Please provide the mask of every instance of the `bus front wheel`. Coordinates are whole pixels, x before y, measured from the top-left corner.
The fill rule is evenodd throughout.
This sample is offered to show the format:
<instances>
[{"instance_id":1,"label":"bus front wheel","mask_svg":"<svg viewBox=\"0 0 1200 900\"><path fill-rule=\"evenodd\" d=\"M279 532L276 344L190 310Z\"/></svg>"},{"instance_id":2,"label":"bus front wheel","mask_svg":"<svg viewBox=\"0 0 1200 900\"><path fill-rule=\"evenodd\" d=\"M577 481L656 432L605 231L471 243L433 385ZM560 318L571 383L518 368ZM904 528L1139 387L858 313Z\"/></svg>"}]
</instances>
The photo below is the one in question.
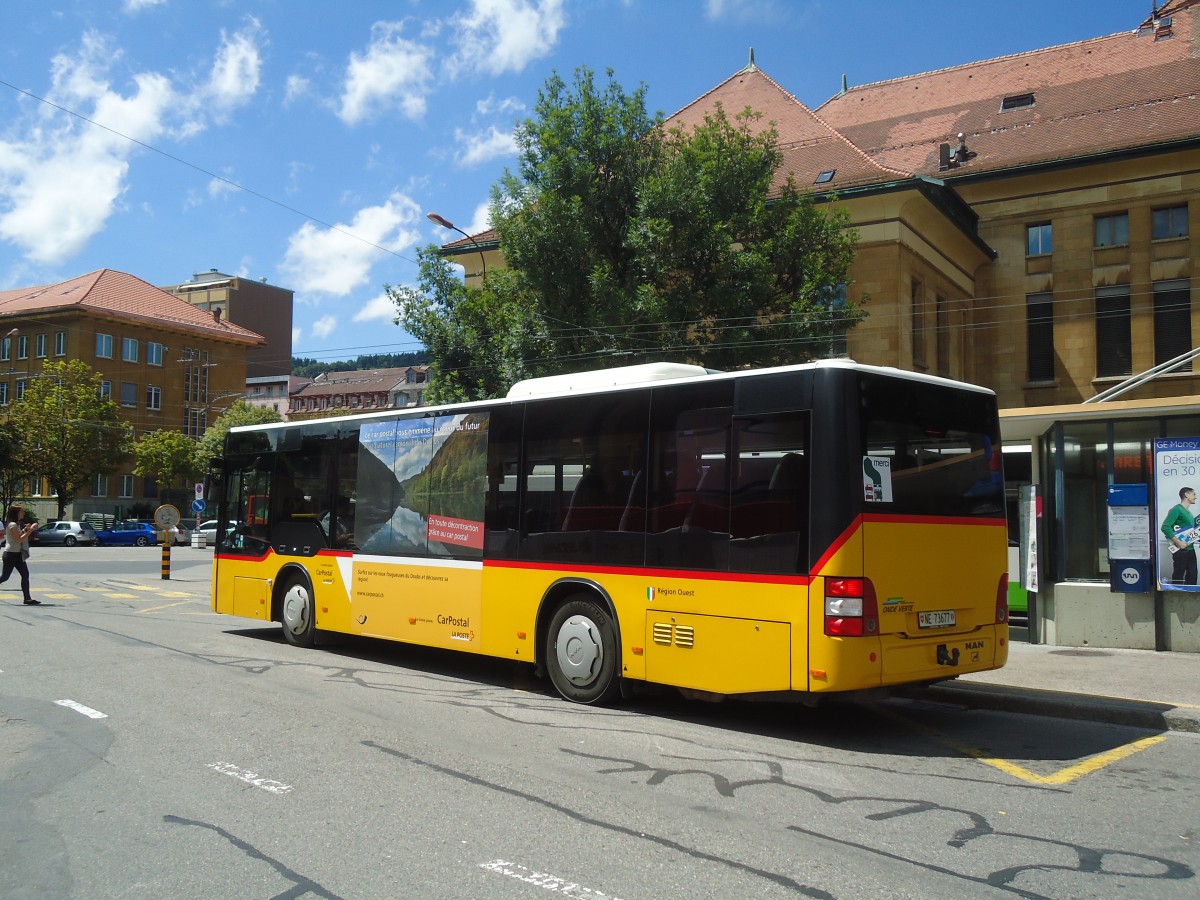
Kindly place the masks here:
<instances>
[{"instance_id":1,"label":"bus front wheel","mask_svg":"<svg viewBox=\"0 0 1200 900\"><path fill-rule=\"evenodd\" d=\"M286 584L281 597L281 616L284 636L288 643L298 647L311 648L315 642L315 612L312 592L306 581L295 578Z\"/></svg>"},{"instance_id":2,"label":"bus front wheel","mask_svg":"<svg viewBox=\"0 0 1200 900\"><path fill-rule=\"evenodd\" d=\"M566 700L585 704L599 704L611 699L617 691L617 645L615 632L610 616L601 605L589 598L577 597L566 602L555 611L550 624L546 647L547 668L554 687Z\"/></svg>"}]
</instances>

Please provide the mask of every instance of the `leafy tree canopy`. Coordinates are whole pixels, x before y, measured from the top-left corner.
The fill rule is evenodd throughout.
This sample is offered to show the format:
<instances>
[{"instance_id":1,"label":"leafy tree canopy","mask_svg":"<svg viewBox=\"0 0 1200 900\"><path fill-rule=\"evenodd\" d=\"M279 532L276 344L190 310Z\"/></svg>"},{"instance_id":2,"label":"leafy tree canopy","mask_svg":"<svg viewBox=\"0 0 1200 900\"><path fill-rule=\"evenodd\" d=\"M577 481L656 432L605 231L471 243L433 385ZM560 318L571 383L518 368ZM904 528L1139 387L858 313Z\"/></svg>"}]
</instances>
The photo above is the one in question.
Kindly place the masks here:
<instances>
[{"instance_id":1,"label":"leafy tree canopy","mask_svg":"<svg viewBox=\"0 0 1200 900\"><path fill-rule=\"evenodd\" d=\"M555 74L540 91L534 117L518 127L519 166L493 188L491 218L507 268L487 271L481 287L467 288L435 245L420 250L418 287L387 288L399 310L398 322L428 347L432 372L431 401L497 396L519 378L655 360L689 361L717 368L783 364L826 354L832 342L862 317L863 311L841 299L857 241L846 212L820 206L781 173L777 134L748 109L731 118L719 106L695 127L665 130L662 117L645 111L645 86L629 94L611 77L599 88L590 69L581 68L570 87Z\"/></svg>"},{"instance_id":2,"label":"leafy tree canopy","mask_svg":"<svg viewBox=\"0 0 1200 900\"><path fill-rule=\"evenodd\" d=\"M429 354L424 351L402 353L362 355L353 360L334 362L323 362L309 358L292 357L292 375L313 378L321 374L329 372L393 368L423 365L429 361Z\"/></svg>"},{"instance_id":3,"label":"leafy tree canopy","mask_svg":"<svg viewBox=\"0 0 1200 900\"><path fill-rule=\"evenodd\" d=\"M19 439L17 454L20 466L27 474L45 476L52 493L57 494L59 518L80 491L90 488L92 479L97 473L111 473L128 454L132 441L132 427L120 421L118 406L110 397L101 397L101 376L80 360L46 363L37 377L31 379L21 400L14 404L10 419Z\"/></svg>"},{"instance_id":4,"label":"leafy tree canopy","mask_svg":"<svg viewBox=\"0 0 1200 900\"><path fill-rule=\"evenodd\" d=\"M163 489L168 489L186 478L193 479L204 470L197 467L196 442L180 431L165 429L145 434L134 446L135 475L154 478Z\"/></svg>"}]
</instances>

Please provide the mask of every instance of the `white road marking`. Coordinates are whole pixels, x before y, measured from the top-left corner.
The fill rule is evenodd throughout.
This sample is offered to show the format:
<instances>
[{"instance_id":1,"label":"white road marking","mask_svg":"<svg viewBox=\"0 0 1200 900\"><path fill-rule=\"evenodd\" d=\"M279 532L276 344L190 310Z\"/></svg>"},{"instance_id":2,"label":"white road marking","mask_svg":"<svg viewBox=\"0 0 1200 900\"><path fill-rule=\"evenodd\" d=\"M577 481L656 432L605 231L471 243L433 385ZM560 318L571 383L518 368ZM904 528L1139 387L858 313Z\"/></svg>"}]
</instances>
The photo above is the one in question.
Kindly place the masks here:
<instances>
[{"instance_id":1,"label":"white road marking","mask_svg":"<svg viewBox=\"0 0 1200 900\"><path fill-rule=\"evenodd\" d=\"M108 715L69 699L55 701L57 705L72 709L84 715L94 719L106 718Z\"/></svg>"},{"instance_id":2,"label":"white road marking","mask_svg":"<svg viewBox=\"0 0 1200 900\"><path fill-rule=\"evenodd\" d=\"M481 868L572 898L596 898L596 900L620 900L618 898L596 891L547 873L536 872L526 867L503 860L494 860L489 862L480 864Z\"/></svg>"},{"instance_id":3,"label":"white road marking","mask_svg":"<svg viewBox=\"0 0 1200 900\"><path fill-rule=\"evenodd\" d=\"M283 794L294 790L291 786L275 780L265 778L254 772L247 770L226 762L208 764L208 767L222 773L230 775L251 785L276 794Z\"/></svg>"}]
</instances>

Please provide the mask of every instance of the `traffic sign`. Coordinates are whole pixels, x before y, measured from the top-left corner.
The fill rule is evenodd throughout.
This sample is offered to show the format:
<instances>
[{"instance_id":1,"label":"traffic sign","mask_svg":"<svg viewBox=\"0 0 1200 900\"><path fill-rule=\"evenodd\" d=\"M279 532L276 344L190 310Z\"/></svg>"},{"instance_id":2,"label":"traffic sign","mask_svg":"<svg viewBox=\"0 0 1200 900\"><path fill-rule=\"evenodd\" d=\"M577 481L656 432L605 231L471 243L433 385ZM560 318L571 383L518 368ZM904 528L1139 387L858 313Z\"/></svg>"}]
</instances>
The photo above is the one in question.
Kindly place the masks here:
<instances>
[{"instance_id":1,"label":"traffic sign","mask_svg":"<svg viewBox=\"0 0 1200 900\"><path fill-rule=\"evenodd\" d=\"M204 511L206 506L205 501L201 499L197 499L192 502L191 507L194 512L200 513Z\"/></svg>"},{"instance_id":2,"label":"traffic sign","mask_svg":"<svg viewBox=\"0 0 1200 900\"><path fill-rule=\"evenodd\" d=\"M195 499L199 501L204 499L205 495L205 487L204 482L199 482L195 484Z\"/></svg>"},{"instance_id":3,"label":"traffic sign","mask_svg":"<svg viewBox=\"0 0 1200 900\"><path fill-rule=\"evenodd\" d=\"M170 529L178 525L181 517L178 508L169 504L165 504L160 506L155 510L154 519L158 526L163 529Z\"/></svg>"}]
</instances>

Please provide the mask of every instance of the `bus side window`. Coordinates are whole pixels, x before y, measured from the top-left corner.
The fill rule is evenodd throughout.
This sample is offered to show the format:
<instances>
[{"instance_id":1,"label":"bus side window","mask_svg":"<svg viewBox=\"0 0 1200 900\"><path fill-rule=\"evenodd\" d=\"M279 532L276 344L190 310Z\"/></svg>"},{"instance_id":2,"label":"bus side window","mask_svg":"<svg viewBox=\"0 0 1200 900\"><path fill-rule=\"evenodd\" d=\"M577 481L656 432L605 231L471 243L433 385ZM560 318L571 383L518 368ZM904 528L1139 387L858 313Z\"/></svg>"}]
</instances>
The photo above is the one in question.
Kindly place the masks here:
<instances>
[{"instance_id":1,"label":"bus side window","mask_svg":"<svg viewBox=\"0 0 1200 900\"><path fill-rule=\"evenodd\" d=\"M788 573L807 572L809 497L808 418L807 412L735 419L735 434L738 471L732 491L730 567L734 572Z\"/></svg>"}]
</instances>

